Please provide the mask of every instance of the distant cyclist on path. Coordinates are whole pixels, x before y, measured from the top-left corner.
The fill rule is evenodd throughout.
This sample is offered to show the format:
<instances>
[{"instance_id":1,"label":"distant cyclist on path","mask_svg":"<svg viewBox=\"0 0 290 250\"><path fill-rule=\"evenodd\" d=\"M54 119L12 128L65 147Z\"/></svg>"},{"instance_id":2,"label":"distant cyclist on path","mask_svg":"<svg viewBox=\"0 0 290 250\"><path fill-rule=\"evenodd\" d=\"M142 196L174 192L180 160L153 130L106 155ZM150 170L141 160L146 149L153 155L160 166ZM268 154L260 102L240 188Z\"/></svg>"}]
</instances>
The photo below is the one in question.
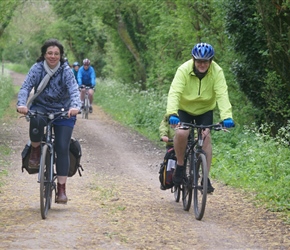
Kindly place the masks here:
<instances>
[{"instance_id":1,"label":"distant cyclist on path","mask_svg":"<svg viewBox=\"0 0 290 250\"><path fill-rule=\"evenodd\" d=\"M78 62L74 62L72 66L72 70L74 74L76 80L78 83L78 77L77 79L78 73L80 66Z\"/></svg>"},{"instance_id":2,"label":"distant cyclist on path","mask_svg":"<svg viewBox=\"0 0 290 250\"><path fill-rule=\"evenodd\" d=\"M86 59L83 60L83 66L81 66L78 72L78 82L80 89L81 92L80 97L82 103L82 107L83 109L85 95L86 89L82 87L84 86L88 86L90 87L89 92L89 96L90 106L89 110L91 114L92 112L92 107L94 90L96 83L96 76L94 68L90 65L90 60L86 58Z\"/></svg>"}]
</instances>

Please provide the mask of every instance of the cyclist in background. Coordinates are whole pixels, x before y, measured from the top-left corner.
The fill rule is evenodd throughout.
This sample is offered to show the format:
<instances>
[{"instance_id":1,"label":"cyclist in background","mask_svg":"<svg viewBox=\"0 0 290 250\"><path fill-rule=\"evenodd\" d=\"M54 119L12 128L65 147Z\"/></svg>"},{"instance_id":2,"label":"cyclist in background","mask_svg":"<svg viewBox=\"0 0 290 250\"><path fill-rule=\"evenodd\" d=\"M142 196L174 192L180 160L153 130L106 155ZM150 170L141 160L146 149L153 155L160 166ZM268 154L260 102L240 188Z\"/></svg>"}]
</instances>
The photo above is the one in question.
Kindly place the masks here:
<instances>
[{"instance_id":1,"label":"cyclist in background","mask_svg":"<svg viewBox=\"0 0 290 250\"><path fill-rule=\"evenodd\" d=\"M225 127L234 127L234 122L232 118L232 107L229 100L228 93L228 89L222 68L217 63L213 61L214 53L214 49L210 44L204 43L197 43L192 50L192 58L181 65L177 70L168 93L167 108L166 114L171 125L177 125L181 122L191 123L194 122L199 125L208 125L213 124L213 111L217 103L219 110L221 119ZM177 166L174 173L173 180L175 185L181 185L184 167L184 156L186 148L189 130L175 130L174 147L177 159ZM205 137L203 149L206 153L208 168L210 170L212 158L212 148L210 134L210 129L204 130ZM214 190L208 178L208 193L212 193Z\"/></svg>"},{"instance_id":2,"label":"cyclist in background","mask_svg":"<svg viewBox=\"0 0 290 250\"><path fill-rule=\"evenodd\" d=\"M67 57L64 57L63 61L64 59L64 63L66 63L69 67L70 65Z\"/></svg>"},{"instance_id":3,"label":"cyclist in background","mask_svg":"<svg viewBox=\"0 0 290 250\"><path fill-rule=\"evenodd\" d=\"M160 186L160 190L164 190L168 189L164 186L164 178L166 178L165 184L166 183L167 184L172 183L172 174L170 178L170 173L166 174L166 177L164 177L164 164L166 161L166 170L169 163L169 160L174 160L174 163L176 163L176 159L171 158L176 155L175 154L172 141L174 137L175 132L171 125L170 125L168 121L168 117L165 115L162 120L159 127L159 132L160 138L162 141L166 143L166 151L164 157L163 164L162 162L160 167L159 174L159 179L161 183ZM172 165L170 165L172 170Z\"/></svg>"},{"instance_id":4,"label":"cyclist in background","mask_svg":"<svg viewBox=\"0 0 290 250\"><path fill-rule=\"evenodd\" d=\"M82 108L83 108L85 95L86 89L82 87L84 86L88 86L90 87L89 92L89 97L90 105L89 112L92 113L92 107L94 90L96 83L96 76L94 68L90 65L90 60L88 59L84 59L83 62L83 66L81 67L80 68L78 72L78 82L80 89L81 93L80 96L82 104Z\"/></svg>"},{"instance_id":5,"label":"cyclist in background","mask_svg":"<svg viewBox=\"0 0 290 250\"><path fill-rule=\"evenodd\" d=\"M168 117L166 116L164 116L160 124L159 129L160 139L161 137L162 141L166 143L166 150L168 150L172 148L174 143L168 140L173 139L175 132L171 125L170 125L168 121Z\"/></svg>"},{"instance_id":6,"label":"cyclist in background","mask_svg":"<svg viewBox=\"0 0 290 250\"><path fill-rule=\"evenodd\" d=\"M78 83L78 77L77 77L80 66L78 62L74 62L73 65L72 70L74 74L76 80Z\"/></svg>"}]
</instances>

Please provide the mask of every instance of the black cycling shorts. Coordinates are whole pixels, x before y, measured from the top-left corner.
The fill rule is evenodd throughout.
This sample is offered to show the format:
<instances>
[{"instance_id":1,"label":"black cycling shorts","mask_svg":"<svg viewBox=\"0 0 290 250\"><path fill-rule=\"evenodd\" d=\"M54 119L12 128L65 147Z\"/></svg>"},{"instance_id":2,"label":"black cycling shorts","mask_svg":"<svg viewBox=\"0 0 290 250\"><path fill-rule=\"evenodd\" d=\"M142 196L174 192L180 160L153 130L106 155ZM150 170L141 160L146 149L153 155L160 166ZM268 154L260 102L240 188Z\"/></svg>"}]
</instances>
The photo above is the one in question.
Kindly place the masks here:
<instances>
[{"instance_id":1,"label":"black cycling shorts","mask_svg":"<svg viewBox=\"0 0 290 250\"><path fill-rule=\"evenodd\" d=\"M178 110L178 112L179 118L181 122L190 123L194 123L198 125L209 125L213 124L213 112L212 110L200 115L195 116L191 115L186 112L182 110Z\"/></svg>"}]
</instances>

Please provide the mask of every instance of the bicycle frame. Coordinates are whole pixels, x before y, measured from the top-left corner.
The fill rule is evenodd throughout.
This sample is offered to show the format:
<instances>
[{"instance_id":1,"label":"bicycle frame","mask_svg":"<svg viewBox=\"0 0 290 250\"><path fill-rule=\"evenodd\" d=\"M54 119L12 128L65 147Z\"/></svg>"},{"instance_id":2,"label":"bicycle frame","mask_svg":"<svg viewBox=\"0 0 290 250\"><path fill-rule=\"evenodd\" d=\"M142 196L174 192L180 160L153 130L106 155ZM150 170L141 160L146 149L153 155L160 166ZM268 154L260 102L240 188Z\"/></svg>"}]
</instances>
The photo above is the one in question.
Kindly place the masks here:
<instances>
[{"instance_id":1,"label":"bicycle frame","mask_svg":"<svg viewBox=\"0 0 290 250\"><path fill-rule=\"evenodd\" d=\"M47 118L47 122L44 135L41 144L41 154L39 171L38 176L38 183L40 183L40 205L41 215L44 220L47 215L48 211L51 207L52 195L54 189L56 196L56 185L55 181L57 177L54 171L54 158L55 154L54 149L54 139L52 131L53 125L54 120L68 117L67 116L67 111L63 111L54 113L45 113L38 111L30 110L27 115L27 119L39 115Z\"/></svg>"},{"instance_id":2,"label":"bicycle frame","mask_svg":"<svg viewBox=\"0 0 290 250\"><path fill-rule=\"evenodd\" d=\"M183 129L187 130L190 129L187 146L185 154L185 167L184 178L183 182L181 186L182 192L183 206L185 211L188 211L190 208L192 200L192 193L193 191L194 208L195 216L197 220L201 220L204 214L206 204L208 183L208 171L205 151L202 148L204 141L203 131L206 129L213 128L216 130L221 130L223 129L221 124L215 124L206 126L193 124L189 123L182 123L179 129ZM197 138L195 138L195 134L197 134Z\"/></svg>"},{"instance_id":3,"label":"bicycle frame","mask_svg":"<svg viewBox=\"0 0 290 250\"><path fill-rule=\"evenodd\" d=\"M46 127L46 131L43 137L44 140L43 140L41 144L41 148L43 148L44 145L46 145L48 146L48 150L50 153L50 166L52 171L50 171L50 175L48 180L55 180L53 179L54 167L54 148L53 141L52 126L52 122L49 121ZM40 182L40 172L39 170L38 177L38 182Z\"/></svg>"}]
</instances>

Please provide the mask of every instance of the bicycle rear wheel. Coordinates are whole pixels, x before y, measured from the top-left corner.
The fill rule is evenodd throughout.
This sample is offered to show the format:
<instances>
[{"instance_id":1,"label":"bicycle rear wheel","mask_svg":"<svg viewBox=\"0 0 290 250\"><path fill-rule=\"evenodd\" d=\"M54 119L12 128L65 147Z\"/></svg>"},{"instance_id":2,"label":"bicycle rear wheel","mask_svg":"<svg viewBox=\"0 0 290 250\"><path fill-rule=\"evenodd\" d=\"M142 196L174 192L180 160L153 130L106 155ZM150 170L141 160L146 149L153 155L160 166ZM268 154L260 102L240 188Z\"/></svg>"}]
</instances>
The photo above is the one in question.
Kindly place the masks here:
<instances>
[{"instance_id":1,"label":"bicycle rear wheel","mask_svg":"<svg viewBox=\"0 0 290 250\"><path fill-rule=\"evenodd\" d=\"M193 158L192 159L192 154L191 151L185 160L185 164L183 164L187 167L185 169L184 178L181 187L182 193L183 209L188 212L191 206L192 198L192 179L190 173L191 166Z\"/></svg>"},{"instance_id":2,"label":"bicycle rear wheel","mask_svg":"<svg viewBox=\"0 0 290 250\"><path fill-rule=\"evenodd\" d=\"M52 195L52 191L53 187L52 188L51 171L52 171L50 154L49 150L48 145L44 144L42 148L42 153L40 163L39 177L40 187L40 205L41 215L42 219L45 219L49 210L51 206Z\"/></svg>"},{"instance_id":3,"label":"bicycle rear wheel","mask_svg":"<svg viewBox=\"0 0 290 250\"><path fill-rule=\"evenodd\" d=\"M197 220L201 220L204 214L206 205L207 195L208 178L208 174L207 163L205 154L201 153L200 152L197 156L197 161L195 165L194 174L194 188L193 186L194 192L194 207L195 217Z\"/></svg>"}]
</instances>

